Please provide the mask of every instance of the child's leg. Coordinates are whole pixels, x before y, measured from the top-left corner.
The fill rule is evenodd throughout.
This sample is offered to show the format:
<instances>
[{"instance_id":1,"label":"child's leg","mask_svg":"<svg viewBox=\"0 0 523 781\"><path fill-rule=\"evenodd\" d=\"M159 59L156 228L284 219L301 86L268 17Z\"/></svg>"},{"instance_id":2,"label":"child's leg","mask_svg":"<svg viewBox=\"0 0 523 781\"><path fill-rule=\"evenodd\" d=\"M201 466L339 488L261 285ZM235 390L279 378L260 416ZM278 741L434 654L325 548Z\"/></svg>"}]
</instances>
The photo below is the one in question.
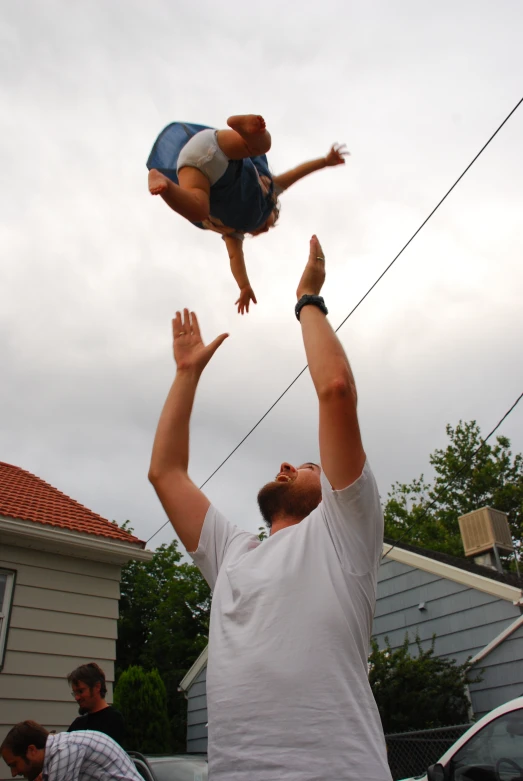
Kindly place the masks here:
<instances>
[{"instance_id":1,"label":"child's leg","mask_svg":"<svg viewBox=\"0 0 523 781\"><path fill-rule=\"evenodd\" d=\"M271 138L262 116L256 115L238 115L229 117L227 123L232 130L219 130L217 134L218 145L227 157L231 160L237 160L264 154L269 151L271 144Z\"/></svg>"},{"instance_id":2,"label":"child's leg","mask_svg":"<svg viewBox=\"0 0 523 781\"><path fill-rule=\"evenodd\" d=\"M185 218L192 222L199 222L208 218L210 205L209 199L210 193L210 184L208 178L196 168L185 166L178 172L179 186L153 168L149 173L149 191L154 195L160 195L171 208Z\"/></svg>"}]
</instances>

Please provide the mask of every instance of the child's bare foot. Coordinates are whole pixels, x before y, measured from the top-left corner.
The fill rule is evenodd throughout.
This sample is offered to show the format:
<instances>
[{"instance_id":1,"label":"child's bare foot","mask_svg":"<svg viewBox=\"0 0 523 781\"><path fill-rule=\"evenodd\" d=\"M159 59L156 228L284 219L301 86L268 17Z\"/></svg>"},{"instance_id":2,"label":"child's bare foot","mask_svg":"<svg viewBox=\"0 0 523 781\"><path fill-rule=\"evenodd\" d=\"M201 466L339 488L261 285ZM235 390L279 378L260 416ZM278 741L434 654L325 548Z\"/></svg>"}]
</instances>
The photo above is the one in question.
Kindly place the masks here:
<instances>
[{"instance_id":1,"label":"child's bare foot","mask_svg":"<svg viewBox=\"0 0 523 781\"><path fill-rule=\"evenodd\" d=\"M266 125L265 121L261 115L256 115L250 114L248 115L237 115L229 117L227 121L228 126L237 132L243 137L264 133L266 130Z\"/></svg>"},{"instance_id":2,"label":"child's bare foot","mask_svg":"<svg viewBox=\"0 0 523 781\"><path fill-rule=\"evenodd\" d=\"M152 195L160 195L165 192L168 188L168 182L167 178L156 169L152 169L149 173L148 178L148 184L149 190Z\"/></svg>"}]
</instances>

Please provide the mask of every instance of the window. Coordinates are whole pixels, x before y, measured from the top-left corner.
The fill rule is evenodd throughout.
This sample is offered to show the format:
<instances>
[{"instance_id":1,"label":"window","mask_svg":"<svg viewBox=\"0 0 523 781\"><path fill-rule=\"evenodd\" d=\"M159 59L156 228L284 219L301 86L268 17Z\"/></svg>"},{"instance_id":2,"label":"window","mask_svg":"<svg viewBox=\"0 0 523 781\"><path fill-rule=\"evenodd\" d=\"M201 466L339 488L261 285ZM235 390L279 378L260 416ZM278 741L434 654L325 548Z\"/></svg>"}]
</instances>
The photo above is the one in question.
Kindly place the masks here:
<instances>
[{"instance_id":1,"label":"window","mask_svg":"<svg viewBox=\"0 0 523 781\"><path fill-rule=\"evenodd\" d=\"M12 601L12 597L14 589L15 572L8 570L0 569L0 671L3 667L9 620L10 610Z\"/></svg>"},{"instance_id":2,"label":"window","mask_svg":"<svg viewBox=\"0 0 523 781\"><path fill-rule=\"evenodd\" d=\"M523 781L523 709L517 709L504 714L489 723L469 740L453 757L450 764L450 781L519 781Z\"/></svg>"}]
</instances>

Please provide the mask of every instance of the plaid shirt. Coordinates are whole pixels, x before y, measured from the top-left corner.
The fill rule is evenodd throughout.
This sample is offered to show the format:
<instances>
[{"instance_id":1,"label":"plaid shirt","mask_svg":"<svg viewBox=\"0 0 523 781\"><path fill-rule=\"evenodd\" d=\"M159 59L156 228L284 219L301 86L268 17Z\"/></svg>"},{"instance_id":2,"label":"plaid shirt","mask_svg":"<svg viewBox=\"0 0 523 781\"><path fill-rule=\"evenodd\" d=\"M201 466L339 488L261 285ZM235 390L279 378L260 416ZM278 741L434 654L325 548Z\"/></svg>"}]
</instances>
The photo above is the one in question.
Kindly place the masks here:
<instances>
[{"instance_id":1,"label":"plaid shirt","mask_svg":"<svg viewBox=\"0 0 523 781\"><path fill-rule=\"evenodd\" d=\"M42 772L43 781L143 781L130 758L116 742L103 733L90 730L67 733L50 734L46 740L45 755Z\"/></svg>"}]
</instances>

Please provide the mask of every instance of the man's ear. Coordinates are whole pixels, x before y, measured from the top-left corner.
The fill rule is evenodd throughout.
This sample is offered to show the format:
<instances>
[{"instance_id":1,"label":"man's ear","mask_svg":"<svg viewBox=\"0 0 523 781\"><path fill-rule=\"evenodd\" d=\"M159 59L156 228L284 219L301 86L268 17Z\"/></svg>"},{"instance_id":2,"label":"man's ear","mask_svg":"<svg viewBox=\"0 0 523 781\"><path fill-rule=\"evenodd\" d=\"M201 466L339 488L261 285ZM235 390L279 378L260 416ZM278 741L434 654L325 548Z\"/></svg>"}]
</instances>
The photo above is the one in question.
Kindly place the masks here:
<instances>
[{"instance_id":1,"label":"man's ear","mask_svg":"<svg viewBox=\"0 0 523 781\"><path fill-rule=\"evenodd\" d=\"M39 751L39 749L37 749L35 745L29 745L26 752L26 756L28 760L32 760L36 759Z\"/></svg>"},{"instance_id":2,"label":"man's ear","mask_svg":"<svg viewBox=\"0 0 523 781\"><path fill-rule=\"evenodd\" d=\"M100 694L101 686L101 682L99 681L95 683L92 689L92 691L96 694Z\"/></svg>"}]
</instances>

